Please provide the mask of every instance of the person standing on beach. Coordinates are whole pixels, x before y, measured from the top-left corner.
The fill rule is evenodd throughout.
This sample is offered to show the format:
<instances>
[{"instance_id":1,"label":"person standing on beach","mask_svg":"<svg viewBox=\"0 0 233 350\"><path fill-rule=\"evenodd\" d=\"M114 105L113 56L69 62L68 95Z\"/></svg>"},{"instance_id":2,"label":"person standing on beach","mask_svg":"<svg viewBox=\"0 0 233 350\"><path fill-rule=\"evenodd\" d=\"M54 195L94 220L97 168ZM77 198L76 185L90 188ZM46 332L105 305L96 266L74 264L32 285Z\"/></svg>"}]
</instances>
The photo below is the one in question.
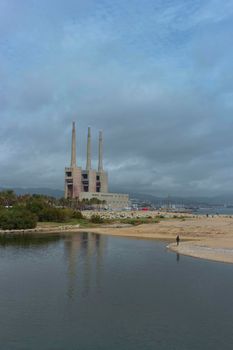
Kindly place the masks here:
<instances>
[{"instance_id":1,"label":"person standing on beach","mask_svg":"<svg viewBox=\"0 0 233 350\"><path fill-rule=\"evenodd\" d=\"M180 238L178 234L176 238L177 245L178 247L180 240Z\"/></svg>"}]
</instances>

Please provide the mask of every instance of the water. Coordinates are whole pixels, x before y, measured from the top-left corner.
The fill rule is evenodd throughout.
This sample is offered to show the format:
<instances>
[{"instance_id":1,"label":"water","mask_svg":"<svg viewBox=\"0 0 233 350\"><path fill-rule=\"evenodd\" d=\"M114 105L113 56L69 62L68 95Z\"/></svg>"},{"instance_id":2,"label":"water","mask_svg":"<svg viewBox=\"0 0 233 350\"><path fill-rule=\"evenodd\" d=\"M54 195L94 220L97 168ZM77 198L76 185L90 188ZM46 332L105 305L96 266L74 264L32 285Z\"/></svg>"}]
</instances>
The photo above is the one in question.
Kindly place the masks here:
<instances>
[{"instance_id":1,"label":"water","mask_svg":"<svg viewBox=\"0 0 233 350\"><path fill-rule=\"evenodd\" d=\"M102 236L93 234L78 234L67 236L53 236L48 238L0 239L0 279L1 283L0 294L0 349L7 350L55 350L65 349L74 350L99 349L103 350L172 349L183 350L212 349L233 349L233 265L205 261L177 255L166 250L166 243L151 241Z\"/></svg>"},{"instance_id":2,"label":"water","mask_svg":"<svg viewBox=\"0 0 233 350\"><path fill-rule=\"evenodd\" d=\"M205 214L214 215L218 214L221 215L227 215L232 216L233 214L233 208L221 207L212 207L210 208L200 208L196 211L193 213L196 215L207 215Z\"/></svg>"}]
</instances>

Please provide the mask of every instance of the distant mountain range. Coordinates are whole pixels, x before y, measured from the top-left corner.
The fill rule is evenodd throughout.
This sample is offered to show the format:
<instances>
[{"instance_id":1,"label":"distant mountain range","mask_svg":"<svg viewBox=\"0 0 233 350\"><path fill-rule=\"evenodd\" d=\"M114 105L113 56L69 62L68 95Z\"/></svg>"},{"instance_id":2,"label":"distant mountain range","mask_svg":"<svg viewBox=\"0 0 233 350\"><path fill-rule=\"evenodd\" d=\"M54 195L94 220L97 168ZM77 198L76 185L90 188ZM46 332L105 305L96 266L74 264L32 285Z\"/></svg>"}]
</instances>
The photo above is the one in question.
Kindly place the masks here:
<instances>
[{"instance_id":1,"label":"distant mountain range","mask_svg":"<svg viewBox=\"0 0 233 350\"><path fill-rule=\"evenodd\" d=\"M150 202L155 205L168 203L173 204L180 204L197 206L200 205L222 205L226 204L229 205L233 205L233 194L219 196L209 197L182 197L176 196L162 197L158 197L153 195L147 194L130 192L129 194L130 198L134 198L140 201L146 201ZM18 188L11 188L17 195L30 194L40 194L45 195L52 196L56 198L64 197L64 191L58 189L44 188L22 188L16 187ZM0 187L0 191L8 189Z\"/></svg>"}]
</instances>

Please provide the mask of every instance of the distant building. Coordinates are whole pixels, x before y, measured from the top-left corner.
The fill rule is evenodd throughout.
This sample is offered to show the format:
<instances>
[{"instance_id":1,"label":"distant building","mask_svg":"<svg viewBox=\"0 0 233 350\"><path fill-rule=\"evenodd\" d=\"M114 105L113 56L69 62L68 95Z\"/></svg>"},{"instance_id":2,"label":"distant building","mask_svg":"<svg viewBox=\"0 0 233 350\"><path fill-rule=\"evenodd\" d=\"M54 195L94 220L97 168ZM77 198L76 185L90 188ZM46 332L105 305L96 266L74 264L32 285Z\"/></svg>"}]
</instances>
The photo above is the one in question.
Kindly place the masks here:
<instances>
[{"instance_id":1,"label":"distant building","mask_svg":"<svg viewBox=\"0 0 233 350\"><path fill-rule=\"evenodd\" d=\"M105 200L106 206L110 209L118 209L128 207L129 203L129 198L127 194L111 193L108 192L108 175L106 171L104 171L103 164L103 134L101 130L99 133L99 150L98 169L96 170L92 169L91 164L91 130L88 126L87 146L87 150L86 169L84 170L80 167L77 166L76 159L76 135L75 122L73 122L72 133L71 160L70 167L65 167L65 198L78 198L79 200L96 198L100 200Z\"/></svg>"}]
</instances>

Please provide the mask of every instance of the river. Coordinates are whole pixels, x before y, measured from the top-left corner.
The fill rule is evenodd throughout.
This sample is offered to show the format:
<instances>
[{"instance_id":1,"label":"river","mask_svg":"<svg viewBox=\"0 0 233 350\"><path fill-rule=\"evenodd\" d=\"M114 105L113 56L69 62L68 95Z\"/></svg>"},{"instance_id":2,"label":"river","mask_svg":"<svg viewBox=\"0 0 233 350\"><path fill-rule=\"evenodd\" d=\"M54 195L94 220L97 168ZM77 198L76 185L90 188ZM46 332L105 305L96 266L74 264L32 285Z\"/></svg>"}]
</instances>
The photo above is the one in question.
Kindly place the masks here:
<instances>
[{"instance_id":1,"label":"river","mask_svg":"<svg viewBox=\"0 0 233 350\"><path fill-rule=\"evenodd\" d=\"M173 349L182 350L233 349L233 265L206 261L178 255L167 250L166 243L156 241L115 237L82 233L69 235L54 235L50 237L31 236L4 238L0 238L0 313L1 317L0 330L0 349L7 350L106 350L136 350Z\"/></svg>"}]
</instances>

